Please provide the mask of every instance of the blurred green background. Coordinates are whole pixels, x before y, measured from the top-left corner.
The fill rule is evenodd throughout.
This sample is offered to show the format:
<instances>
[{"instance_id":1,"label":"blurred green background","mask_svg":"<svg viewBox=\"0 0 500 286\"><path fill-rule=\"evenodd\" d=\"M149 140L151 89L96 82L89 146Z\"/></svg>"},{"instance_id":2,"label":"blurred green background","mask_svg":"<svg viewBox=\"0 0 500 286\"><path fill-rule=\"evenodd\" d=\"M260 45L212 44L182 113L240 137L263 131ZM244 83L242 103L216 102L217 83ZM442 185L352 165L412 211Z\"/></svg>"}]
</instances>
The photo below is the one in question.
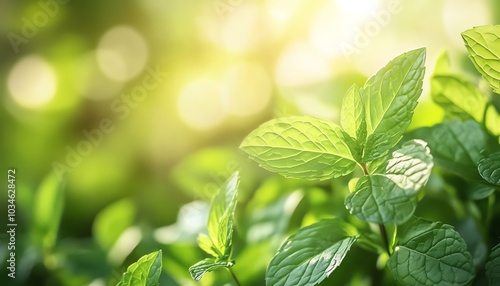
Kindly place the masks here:
<instances>
[{"instance_id":1,"label":"blurred green background","mask_svg":"<svg viewBox=\"0 0 500 286\"><path fill-rule=\"evenodd\" d=\"M238 151L239 144L250 131L271 118L299 114L321 117L338 122L341 97L352 83L361 84L391 59L405 51L427 46L427 72L423 95L411 128L433 124L442 120L443 112L430 101L428 79L436 59L445 49L449 52L453 68L476 82L478 78L468 58L459 33L474 26L498 23L500 19L499 1L437 0L412 1L358 0L307 1L289 0L225 0L191 1L172 0L104 1L50 0L30 1L2 0L0 8L0 94L0 162L5 175L8 168L17 168L17 238L16 242L17 276L14 281L5 276L7 244L3 222L0 249L1 285L114 285L130 262L151 251L163 248L165 274L161 285L194 285L186 268L205 256L195 245L197 234L204 229L209 200L220 184L236 170L241 170L242 183L239 200L235 271L245 285L263 285L265 267L284 237L302 224L325 215L345 215L342 201L324 199L326 190L347 182L319 183L284 180L259 168ZM227 272L207 275L199 285L221 285L228 281ZM370 285L372 272L344 278L354 285ZM1 221L7 218L7 191L1 193Z\"/></svg>"}]
</instances>

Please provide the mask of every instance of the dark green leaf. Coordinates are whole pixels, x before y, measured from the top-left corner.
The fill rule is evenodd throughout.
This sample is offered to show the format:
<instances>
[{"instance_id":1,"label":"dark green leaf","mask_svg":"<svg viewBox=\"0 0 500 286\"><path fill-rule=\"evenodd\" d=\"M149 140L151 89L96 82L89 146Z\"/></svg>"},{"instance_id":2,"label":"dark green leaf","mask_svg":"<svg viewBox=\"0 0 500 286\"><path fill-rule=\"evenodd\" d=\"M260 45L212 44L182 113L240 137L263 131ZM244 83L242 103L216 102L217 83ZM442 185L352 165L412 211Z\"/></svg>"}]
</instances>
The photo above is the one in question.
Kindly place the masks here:
<instances>
[{"instance_id":1,"label":"dark green leaf","mask_svg":"<svg viewBox=\"0 0 500 286\"><path fill-rule=\"evenodd\" d=\"M489 256L489 259L486 265L486 273L489 281L489 285L492 286L496 286L500 285L500 244L497 244L492 250Z\"/></svg>"},{"instance_id":2,"label":"dark green leaf","mask_svg":"<svg viewBox=\"0 0 500 286\"><path fill-rule=\"evenodd\" d=\"M401 236L400 240L393 253L387 263L388 266L395 279L402 285L467 285L473 279L475 274L474 265L472 258L463 239L460 236L451 226L437 222L432 223L422 220L416 220L400 229Z\"/></svg>"},{"instance_id":3,"label":"dark green leaf","mask_svg":"<svg viewBox=\"0 0 500 286\"><path fill-rule=\"evenodd\" d=\"M218 260L213 258L207 258L205 259L200 261L189 268L189 271L191 276L194 280L199 281L203 276L206 272L210 272L217 269L222 268L228 268L232 267L234 263L229 261L222 260Z\"/></svg>"},{"instance_id":4,"label":"dark green leaf","mask_svg":"<svg viewBox=\"0 0 500 286\"><path fill-rule=\"evenodd\" d=\"M297 233L293 235L281 246L276 255L271 261L266 273L266 285L291 285L295 286L308 285L310 286L318 284L331 274L340 264L348 251L357 238L357 231L350 225L339 219L328 219L300 229Z\"/></svg>"},{"instance_id":5,"label":"dark green leaf","mask_svg":"<svg viewBox=\"0 0 500 286\"><path fill-rule=\"evenodd\" d=\"M263 124L246 137L240 147L264 168L270 171L278 173L286 177L314 180L324 180L348 174L354 170L356 164L350 150L345 141L340 127L328 121L311 117L296 116L273 119Z\"/></svg>"},{"instance_id":6,"label":"dark green leaf","mask_svg":"<svg viewBox=\"0 0 500 286\"><path fill-rule=\"evenodd\" d=\"M497 186L500 186L500 152L496 152L486 157L482 158L478 161L478 171L482 178L488 182Z\"/></svg>"},{"instance_id":7,"label":"dark green leaf","mask_svg":"<svg viewBox=\"0 0 500 286\"><path fill-rule=\"evenodd\" d=\"M162 268L162 254L161 250L155 252L151 253L140 258L139 260L128 267L126 272L123 275L121 280L116 286L159 286L158 280L159 280Z\"/></svg>"}]
</instances>

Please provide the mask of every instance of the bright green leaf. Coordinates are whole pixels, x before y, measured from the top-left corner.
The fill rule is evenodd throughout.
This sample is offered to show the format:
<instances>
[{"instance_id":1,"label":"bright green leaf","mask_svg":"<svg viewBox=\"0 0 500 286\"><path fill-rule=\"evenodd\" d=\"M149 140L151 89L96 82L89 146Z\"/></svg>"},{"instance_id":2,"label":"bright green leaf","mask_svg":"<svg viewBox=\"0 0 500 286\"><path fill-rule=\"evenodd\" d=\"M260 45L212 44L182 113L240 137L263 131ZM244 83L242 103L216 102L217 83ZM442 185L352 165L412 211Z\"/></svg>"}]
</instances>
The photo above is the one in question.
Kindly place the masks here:
<instances>
[{"instance_id":1,"label":"bright green leaf","mask_svg":"<svg viewBox=\"0 0 500 286\"><path fill-rule=\"evenodd\" d=\"M489 256L489 259L486 265L486 274L488 278L489 284L491 286L496 286L500 285L500 244L497 244L492 250Z\"/></svg>"},{"instance_id":2,"label":"bright green leaf","mask_svg":"<svg viewBox=\"0 0 500 286\"><path fill-rule=\"evenodd\" d=\"M142 257L136 262L132 264L128 267L126 272L122 275L122 279L116 286L157 286L159 285L158 281L162 270L162 254L161 250L154 252L149 254Z\"/></svg>"},{"instance_id":3,"label":"bright green leaf","mask_svg":"<svg viewBox=\"0 0 500 286\"><path fill-rule=\"evenodd\" d=\"M467 285L473 279L475 274L474 265L471 255L467 250L467 246L465 242L453 228L452 226L436 222L427 222L423 220L416 220L400 229L400 240L389 260L387 264L394 278L402 285Z\"/></svg>"},{"instance_id":4,"label":"bright green leaf","mask_svg":"<svg viewBox=\"0 0 500 286\"><path fill-rule=\"evenodd\" d=\"M430 176L433 165L433 159L430 150L427 146L427 143L421 140L411 140L403 144L401 148L393 152L392 157L388 162L386 169L386 176L396 183L400 188L407 189L411 189L417 191L426 184Z\"/></svg>"},{"instance_id":5,"label":"bright green leaf","mask_svg":"<svg viewBox=\"0 0 500 286\"><path fill-rule=\"evenodd\" d=\"M266 285L278 286L281 285L300 286L305 285L311 286L319 283L329 276L341 263L349 249L357 239L357 231L350 225L339 219L327 219L306 227L299 229L297 233L288 238L282 245L270 263L266 272Z\"/></svg>"},{"instance_id":6,"label":"bright green leaf","mask_svg":"<svg viewBox=\"0 0 500 286\"><path fill-rule=\"evenodd\" d=\"M486 147L487 141L487 137L479 125L479 124L471 120L463 122L457 121L448 122L430 127L420 128L414 132L414 137L422 139L428 143L436 165L462 176L470 178L478 178L477 163L481 156L480 151Z\"/></svg>"},{"instance_id":7,"label":"bright green leaf","mask_svg":"<svg viewBox=\"0 0 500 286\"><path fill-rule=\"evenodd\" d=\"M489 26L481 26L470 29L462 33L462 37L464 41L470 57L476 68L482 75L496 93L500 93L500 26L487 25Z\"/></svg>"},{"instance_id":8,"label":"bright green leaf","mask_svg":"<svg viewBox=\"0 0 500 286\"><path fill-rule=\"evenodd\" d=\"M246 137L240 147L264 168L270 171L278 173L286 177L314 180L324 180L348 174L354 170L356 164L350 150L345 141L340 127L326 120L302 116L291 116L272 120L263 124Z\"/></svg>"},{"instance_id":9,"label":"bright green leaf","mask_svg":"<svg viewBox=\"0 0 500 286\"><path fill-rule=\"evenodd\" d=\"M454 75L434 75L431 79L431 94L434 101L442 107L451 118L463 119L467 119L471 118L478 122L482 122L487 104L487 99L479 90L476 86L465 79Z\"/></svg>"},{"instance_id":10,"label":"bright green leaf","mask_svg":"<svg viewBox=\"0 0 500 286\"><path fill-rule=\"evenodd\" d=\"M217 252L219 251L214 245L210 237L205 234L200 234L197 239L198 246L208 254L216 258L220 256L219 255Z\"/></svg>"},{"instance_id":11,"label":"bright green leaf","mask_svg":"<svg viewBox=\"0 0 500 286\"><path fill-rule=\"evenodd\" d=\"M222 260L218 260L213 258L207 258L205 259L200 261L189 268L189 271L191 276L194 280L199 281L203 276L206 272L210 272L217 269L222 268L228 268L232 267L234 263L229 261Z\"/></svg>"},{"instance_id":12,"label":"bright green leaf","mask_svg":"<svg viewBox=\"0 0 500 286\"><path fill-rule=\"evenodd\" d=\"M64 206L64 191L63 182L60 181L56 175L51 173L43 180L38 189L34 199L33 220L33 229L35 238L41 247L47 250L52 249L56 242Z\"/></svg>"},{"instance_id":13,"label":"bright green leaf","mask_svg":"<svg viewBox=\"0 0 500 286\"><path fill-rule=\"evenodd\" d=\"M417 192L414 190L401 188L395 182L385 175L374 174L360 178L356 186L356 191L348 195L345 200L345 205L349 212L364 221L382 224L383 223L391 223L400 224L410 219L416 209L417 201Z\"/></svg>"},{"instance_id":14,"label":"bright green leaf","mask_svg":"<svg viewBox=\"0 0 500 286\"><path fill-rule=\"evenodd\" d=\"M208 232L211 240L216 251L218 251L218 256L215 258L223 259L228 258L231 250L234 219L234 214L237 202L237 190L239 183L239 175L237 171L229 178L221 188L218 194L213 198L209 213L208 226Z\"/></svg>"},{"instance_id":15,"label":"bright green leaf","mask_svg":"<svg viewBox=\"0 0 500 286\"><path fill-rule=\"evenodd\" d=\"M363 91L365 98L366 121L369 142L371 137L378 136L372 139L372 145L377 146L385 146L385 153L398 142L411 121L413 113L422 90L422 86L425 69L425 49L422 48L405 53L397 57L389 63L366 82ZM374 157L366 151L364 157ZM382 145L379 141L387 142ZM384 133L386 136L379 135Z\"/></svg>"},{"instance_id":16,"label":"bright green leaf","mask_svg":"<svg viewBox=\"0 0 500 286\"><path fill-rule=\"evenodd\" d=\"M96 241L105 251L109 251L123 232L129 227L132 226L135 218L135 210L133 202L127 199L125 199L110 205L97 214L93 224L93 236Z\"/></svg>"},{"instance_id":17,"label":"bright green leaf","mask_svg":"<svg viewBox=\"0 0 500 286\"><path fill-rule=\"evenodd\" d=\"M497 152L482 158L478 162L478 171L482 178L488 182L497 186L500 186L500 152Z\"/></svg>"},{"instance_id":18,"label":"bright green leaf","mask_svg":"<svg viewBox=\"0 0 500 286\"><path fill-rule=\"evenodd\" d=\"M357 85L352 85L349 89L344 96L342 105L340 122L342 127L344 131L352 137L357 139L358 142L364 143L367 134L365 116L365 111L364 104L362 96L360 89Z\"/></svg>"}]
</instances>

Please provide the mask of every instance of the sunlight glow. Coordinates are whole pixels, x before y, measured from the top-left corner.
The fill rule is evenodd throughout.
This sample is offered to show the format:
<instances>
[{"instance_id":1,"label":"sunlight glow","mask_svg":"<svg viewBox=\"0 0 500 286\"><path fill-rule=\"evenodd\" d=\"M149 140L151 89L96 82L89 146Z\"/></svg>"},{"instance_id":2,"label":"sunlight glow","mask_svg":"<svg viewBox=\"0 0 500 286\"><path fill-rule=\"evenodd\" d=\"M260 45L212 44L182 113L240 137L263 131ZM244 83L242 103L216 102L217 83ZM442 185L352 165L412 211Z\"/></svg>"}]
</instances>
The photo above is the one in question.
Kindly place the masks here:
<instances>
[{"instance_id":1,"label":"sunlight glow","mask_svg":"<svg viewBox=\"0 0 500 286\"><path fill-rule=\"evenodd\" d=\"M230 52L239 54L251 51L260 46L263 42L266 32L266 28L263 23L265 23L261 11L253 5L244 5L242 4L235 9L227 13L224 19L222 30L222 42L225 49Z\"/></svg>"},{"instance_id":2,"label":"sunlight glow","mask_svg":"<svg viewBox=\"0 0 500 286\"><path fill-rule=\"evenodd\" d=\"M8 76L7 83L9 94L16 103L24 107L31 108L37 108L43 106L53 99L57 86L57 81L56 76L51 66L41 57L35 55L31 55L23 58L17 62L11 70Z\"/></svg>"},{"instance_id":3,"label":"sunlight glow","mask_svg":"<svg viewBox=\"0 0 500 286\"><path fill-rule=\"evenodd\" d=\"M369 17L371 13L375 12L379 4L379 0L335 0L336 5L340 9L342 14L347 14L351 17L365 18Z\"/></svg>"}]
</instances>

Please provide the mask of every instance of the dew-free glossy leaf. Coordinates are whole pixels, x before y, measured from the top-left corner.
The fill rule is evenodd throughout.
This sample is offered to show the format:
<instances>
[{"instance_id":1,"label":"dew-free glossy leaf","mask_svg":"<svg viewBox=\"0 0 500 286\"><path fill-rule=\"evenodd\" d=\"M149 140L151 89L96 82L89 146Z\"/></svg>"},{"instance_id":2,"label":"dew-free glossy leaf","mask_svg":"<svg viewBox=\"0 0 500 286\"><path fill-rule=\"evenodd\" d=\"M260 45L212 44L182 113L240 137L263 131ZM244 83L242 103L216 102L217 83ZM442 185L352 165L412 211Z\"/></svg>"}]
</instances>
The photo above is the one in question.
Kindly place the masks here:
<instances>
[{"instance_id":1,"label":"dew-free glossy leaf","mask_svg":"<svg viewBox=\"0 0 500 286\"><path fill-rule=\"evenodd\" d=\"M228 258L231 251L233 227L234 221L234 214L237 202L237 190L239 183L239 175L237 171L226 181L212 201L209 213L208 226L208 232L213 245L218 252L219 256L215 258L221 259Z\"/></svg>"},{"instance_id":2,"label":"dew-free glossy leaf","mask_svg":"<svg viewBox=\"0 0 500 286\"><path fill-rule=\"evenodd\" d=\"M189 268L189 271L191 276L194 280L198 281L202 278L205 273L221 268L228 268L232 267L234 263L230 261L214 259L215 258L207 258L205 259L200 261Z\"/></svg>"},{"instance_id":3,"label":"dew-free glossy leaf","mask_svg":"<svg viewBox=\"0 0 500 286\"><path fill-rule=\"evenodd\" d=\"M497 244L491 251L488 261L486 265L486 274L488 278L489 284L491 286L496 286L500 285L500 244Z\"/></svg>"},{"instance_id":4,"label":"dew-free glossy leaf","mask_svg":"<svg viewBox=\"0 0 500 286\"><path fill-rule=\"evenodd\" d=\"M400 188L407 189L411 189L417 191L427 183L433 166L433 159L430 150L427 146L427 143L421 140L411 140L404 143L401 148L393 152L392 157L388 162L386 169L386 176L396 183Z\"/></svg>"},{"instance_id":5,"label":"dew-free glossy leaf","mask_svg":"<svg viewBox=\"0 0 500 286\"><path fill-rule=\"evenodd\" d=\"M482 75L485 80L486 80L496 93L500 93L500 26L487 25L489 26L481 26L470 29L462 33L462 37L464 41L470 57L476 68Z\"/></svg>"},{"instance_id":6,"label":"dew-free glossy leaf","mask_svg":"<svg viewBox=\"0 0 500 286\"><path fill-rule=\"evenodd\" d=\"M326 120L311 117L299 116L291 116L272 120L265 123L249 134L240 147L244 151L261 166L270 171L278 173L286 177L314 180L324 180L348 174L354 170L356 164L350 150L345 141L340 127Z\"/></svg>"},{"instance_id":7,"label":"dew-free glossy leaf","mask_svg":"<svg viewBox=\"0 0 500 286\"><path fill-rule=\"evenodd\" d=\"M410 189L403 189L386 175L375 174L360 178L356 186L356 191L347 196L344 203L349 212L364 221L382 224L385 223L391 223L400 224L405 222L412 217L417 205L417 191Z\"/></svg>"},{"instance_id":8,"label":"dew-free glossy leaf","mask_svg":"<svg viewBox=\"0 0 500 286\"><path fill-rule=\"evenodd\" d=\"M221 255L217 253L220 251L214 246L214 244L210 238L210 237L205 234L201 233L198 237L197 239L197 243L200 248L208 254L216 258L217 258Z\"/></svg>"},{"instance_id":9,"label":"dew-free glossy leaf","mask_svg":"<svg viewBox=\"0 0 500 286\"><path fill-rule=\"evenodd\" d=\"M478 162L478 171L482 178L488 182L497 186L500 186L500 152L497 152L482 158Z\"/></svg>"},{"instance_id":10,"label":"dew-free glossy leaf","mask_svg":"<svg viewBox=\"0 0 500 286\"><path fill-rule=\"evenodd\" d=\"M482 123L487 102L486 98L475 85L464 79L458 76L452 75L434 75L431 79L431 95L434 101L442 107L451 118L464 119L472 118L478 122Z\"/></svg>"},{"instance_id":11,"label":"dew-free glossy leaf","mask_svg":"<svg viewBox=\"0 0 500 286\"><path fill-rule=\"evenodd\" d=\"M356 240L358 236L356 230L350 225L339 219L327 219L306 227L299 229L297 233L288 238L282 245L273 259L272 259L266 272L266 285L278 286L282 285L299 286L306 285L310 286L318 284L331 274L340 264L352 245Z\"/></svg>"},{"instance_id":12,"label":"dew-free glossy leaf","mask_svg":"<svg viewBox=\"0 0 500 286\"><path fill-rule=\"evenodd\" d=\"M342 127L344 131L359 142L364 143L367 133L366 126L364 102L362 96L360 88L356 85L352 85L349 89L344 96L342 104L341 114L341 118L340 122Z\"/></svg>"},{"instance_id":13,"label":"dew-free glossy leaf","mask_svg":"<svg viewBox=\"0 0 500 286\"><path fill-rule=\"evenodd\" d=\"M157 286L159 285L158 281L161 273L162 267L162 254L161 250L154 252L149 254L142 257L136 262L132 264L128 267L126 272L122 275L122 279L116 286Z\"/></svg>"},{"instance_id":14,"label":"dew-free glossy leaf","mask_svg":"<svg viewBox=\"0 0 500 286\"><path fill-rule=\"evenodd\" d=\"M365 101L367 132L368 136L375 136L372 134L386 134L387 138L379 137L379 140L387 141L386 147L387 151L395 145L400 139L411 121L413 113L422 90L422 86L425 69L425 49L422 48L402 54L394 59L367 81L363 89ZM372 139L374 145L379 145L376 140Z\"/></svg>"},{"instance_id":15,"label":"dew-free glossy leaf","mask_svg":"<svg viewBox=\"0 0 500 286\"><path fill-rule=\"evenodd\" d=\"M471 255L467 250L467 246L465 242L455 230L449 225L443 224L439 222L427 222L423 220L415 220L401 228L400 232L401 234L400 240L394 252L388 260L387 264L394 278L402 285L467 285L473 279L475 274L474 265Z\"/></svg>"},{"instance_id":16,"label":"dew-free glossy leaf","mask_svg":"<svg viewBox=\"0 0 500 286\"><path fill-rule=\"evenodd\" d=\"M467 178L478 178L477 163L481 156L480 151L486 147L487 141L487 137L477 122L469 120L464 122L456 121L447 122L430 127L420 128L414 132L414 136L427 142L433 156L436 165Z\"/></svg>"}]
</instances>

